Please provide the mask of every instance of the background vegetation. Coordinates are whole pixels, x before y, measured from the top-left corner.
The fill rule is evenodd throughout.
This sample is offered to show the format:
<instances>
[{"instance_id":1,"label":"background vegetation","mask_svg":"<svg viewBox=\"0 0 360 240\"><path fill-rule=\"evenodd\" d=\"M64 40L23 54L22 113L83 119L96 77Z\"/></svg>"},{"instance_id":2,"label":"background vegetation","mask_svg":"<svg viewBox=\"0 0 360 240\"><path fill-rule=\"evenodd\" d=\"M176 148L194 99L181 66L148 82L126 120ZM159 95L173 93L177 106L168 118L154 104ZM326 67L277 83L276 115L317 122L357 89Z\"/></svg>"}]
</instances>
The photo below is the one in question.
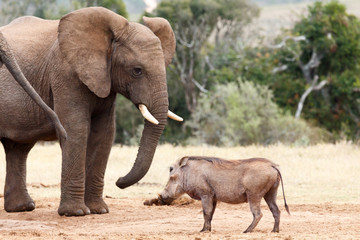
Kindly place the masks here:
<instances>
[{"instance_id":1,"label":"background vegetation","mask_svg":"<svg viewBox=\"0 0 360 240\"><path fill-rule=\"evenodd\" d=\"M146 6L144 1L116 0L1 0L0 5L1 10L0 21L3 25L20 15L31 15L51 19L59 18L68 12L82 7L93 6L103 6L135 21L141 21L140 15L159 16L168 19L174 29L177 40L177 50L173 62L168 68L168 86L171 110L185 118L184 124L170 120L160 141L175 144L206 144L222 146L229 146L255 144L272 144L278 142L294 145L306 145L321 142L333 142L342 139L358 142L360 137L360 21L356 16L349 14L345 6L337 1L306 1L309 5L307 11L297 16L291 27L282 30L269 40L268 36L261 35L262 25L254 25L261 11L261 6L300 2L304 1L277 0L272 1L230 0L162 0L151 13L143 12ZM143 119L131 103L119 95L117 102L117 127L116 142L128 145L137 144L142 129Z\"/></svg>"}]
</instances>

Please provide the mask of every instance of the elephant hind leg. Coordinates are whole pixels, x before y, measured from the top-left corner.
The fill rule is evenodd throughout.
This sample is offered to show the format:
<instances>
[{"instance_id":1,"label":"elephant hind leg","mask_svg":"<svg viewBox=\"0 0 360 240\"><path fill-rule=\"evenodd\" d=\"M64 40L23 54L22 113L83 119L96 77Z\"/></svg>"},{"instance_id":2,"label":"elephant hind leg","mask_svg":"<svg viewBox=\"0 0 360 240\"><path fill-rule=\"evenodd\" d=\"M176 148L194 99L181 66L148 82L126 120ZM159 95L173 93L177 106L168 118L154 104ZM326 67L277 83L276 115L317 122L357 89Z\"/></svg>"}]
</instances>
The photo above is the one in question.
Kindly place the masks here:
<instances>
[{"instance_id":1,"label":"elephant hind leg","mask_svg":"<svg viewBox=\"0 0 360 240\"><path fill-rule=\"evenodd\" d=\"M1 139L5 150L6 158L6 175L4 195L4 206L6 211L10 212L31 211L35 209L35 204L33 200L29 195L26 186L26 162L29 151L31 150L35 143L23 144L14 142L8 139Z\"/></svg>"}]
</instances>

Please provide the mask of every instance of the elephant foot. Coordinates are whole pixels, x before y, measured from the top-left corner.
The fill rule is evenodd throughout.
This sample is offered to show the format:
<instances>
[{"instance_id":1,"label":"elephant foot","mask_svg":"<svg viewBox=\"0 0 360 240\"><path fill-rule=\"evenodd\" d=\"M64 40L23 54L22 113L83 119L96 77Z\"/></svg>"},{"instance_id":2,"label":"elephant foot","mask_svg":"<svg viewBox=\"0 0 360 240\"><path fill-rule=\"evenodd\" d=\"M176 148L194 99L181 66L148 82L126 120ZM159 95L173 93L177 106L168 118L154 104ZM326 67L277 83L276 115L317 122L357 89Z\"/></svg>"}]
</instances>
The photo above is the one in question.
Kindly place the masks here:
<instances>
[{"instance_id":1,"label":"elephant foot","mask_svg":"<svg viewBox=\"0 0 360 240\"><path fill-rule=\"evenodd\" d=\"M7 212L14 212L31 211L35 209L35 204L33 200L26 191L26 192L19 193L13 192L11 194L7 193L5 193L5 197L4 207Z\"/></svg>"},{"instance_id":2,"label":"elephant foot","mask_svg":"<svg viewBox=\"0 0 360 240\"><path fill-rule=\"evenodd\" d=\"M29 198L21 200L22 199L11 200L5 199L5 203L4 206L6 211L9 212L18 212L27 211L31 211L35 209L35 204L33 200L29 197Z\"/></svg>"},{"instance_id":3,"label":"elephant foot","mask_svg":"<svg viewBox=\"0 0 360 240\"><path fill-rule=\"evenodd\" d=\"M78 201L69 200L65 202L65 201L62 200L58 209L58 214L61 216L82 216L90 214L90 210L85 204Z\"/></svg>"},{"instance_id":4,"label":"elephant foot","mask_svg":"<svg viewBox=\"0 0 360 240\"><path fill-rule=\"evenodd\" d=\"M86 205L90 210L92 214L102 214L109 213L109 210L107 205L102 198L97 198L95 199L85 200L85 203Z\"/></svg>"}]
</instances>

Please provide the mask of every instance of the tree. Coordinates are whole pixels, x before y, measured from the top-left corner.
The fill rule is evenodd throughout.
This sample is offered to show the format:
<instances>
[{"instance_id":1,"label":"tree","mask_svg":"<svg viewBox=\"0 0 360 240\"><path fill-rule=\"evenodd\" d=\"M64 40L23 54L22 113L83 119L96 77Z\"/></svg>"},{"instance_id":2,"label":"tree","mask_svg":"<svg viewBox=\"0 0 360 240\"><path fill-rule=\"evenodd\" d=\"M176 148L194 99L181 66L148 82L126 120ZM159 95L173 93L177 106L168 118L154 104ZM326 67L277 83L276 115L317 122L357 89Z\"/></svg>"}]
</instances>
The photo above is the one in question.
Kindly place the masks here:
<instances>
[{"instance_id":1,"label":"tree","mask_svg":"<svg viewBox=\"0 0 360 240\"><path fill-rule=\"evenodd\" d=\"M293 40L295 43L301 41L306 41L306 36L299 36L297 37L285 37L281 43L273 48L287 48L294 56L288 60L294 62L300 69L306 82L309 86L308 87L301 96L301 97L298 103L297 109L295 114L295 118L299 118L303 108L305 100L309 94L313 91L317 91L322 89L328 82L327 80L322 80L319 84L318 81L319 77L317 73L318 72L318 68L320 64L323 57L323 53L316 53L319 51L315 47L313 48L311 58L304 64L300 57L301 54L286 45L288 40ZM279 72L287 69L288 65L282 65L273 69L273 73Z\"/></svg>"},{"instance_id":2,"label":"tree","mask_svg":"<svg viewBox=\"0 0 360 240\"><path fill-rule=\"evenodd\" d=\"M56 0L20 0L22 1L14 0L2 0L1 5L1 20L2 24L6 24L18 17L28 15L33 15L42 18L51 18L52 14L51 11L55 5Z\"/></svg>"},{"instance_id":3,"label":"tree","mask_svg":"<svg viewBox=\"0 0 360 240\"><path fill-rule=\"evenodd\" d=\"M118 14L126 18L128 18L128 15L125 4L124 4L123 0L74 0L76 1L72 1L73 8L76 9L82 8L84 7L101 6L113 11Z\"/></svg>"},{"instance_id":4,"label":"tree","mask_svg":"<svg viewBox=\"0 0 360 240\"><path fill-rule=\"evenodd\" d=\"M343 137L355 140L360 139L360 60L359 48L360 42L359 36L360 32L359 21L356 17L347 14L345 7L334 1L326 4L315 3L309 7L309 12L300 19L292 29L286 30L278 38L275 45L270 46L264 43L253 46L239 45L228 45L221 49L217 48L210 54L214 70L208 72L209 77L208 82L225 84L234 81L239 75L244 80L253 81L259 84L270 86L274 93L274 100L281 108L299 118L301 112L301 117L333 133L336 138Z\"/></svg>"},{"instance_id":5,"label":"tree","mask_svg":"<svg viewBox=\"0 0 360 240\"><path fill-rule=\"evenodd\" d=\"M30 15L36 16L45 19L58 19L69 12L80 8L94 6L102 6L111 10L127 18L128 14L126 10L126 6L122 0L73 0L68 2L64 1L60 4L55 0L1 0L1 16L0 20L3 24L7 24L14 19L21 16Z\"/></svg>"},{"instance_id":6,"label":"tree","mask_svg":"<svg viewBox=\"0 0 360 240\"><path fill-rule=\"evenodd\" d=\"M360 123L359 119L360 113L360 94L359 90L360 84L360 21L355 16L347 14L345 6L334 0L328 3L317 2L310 6L308 14L300 19L289 33L291 37L286 37L277 47L276 53L279 64L275 71L284 81L284 76L288 77L287 81L298 81L303 78L301 85L302 93L297 89L284 89L288 92L292 90L294 95L300 93L301 97L297 99L298 103L295 115L299 117L302 111L306 119L311 119L338 135L342 132L352 139L360 138Z\"/></svg>"},{"instance_id":7,"label":"tree","mask_svg":"<svg viewBox=\"0 0 360 240\"><path fill-rule=\"evenodd\" d=\"M196 107L199 92L207 92L208 82L205 74L211 64L209 64L207 55L209 39L212 33L215 35L216 43L220 43L220 39L227 38L232 35L239 34L242 26L258 14L258 8L250 3L246 0L182 0L164 0L158 6L152 16L159 16L168 19L172 25L177 39L177 49L171 70L178 76L177 80L181 82L185 92L187 110L192 113Z\"/></svg>"}]
</instances>

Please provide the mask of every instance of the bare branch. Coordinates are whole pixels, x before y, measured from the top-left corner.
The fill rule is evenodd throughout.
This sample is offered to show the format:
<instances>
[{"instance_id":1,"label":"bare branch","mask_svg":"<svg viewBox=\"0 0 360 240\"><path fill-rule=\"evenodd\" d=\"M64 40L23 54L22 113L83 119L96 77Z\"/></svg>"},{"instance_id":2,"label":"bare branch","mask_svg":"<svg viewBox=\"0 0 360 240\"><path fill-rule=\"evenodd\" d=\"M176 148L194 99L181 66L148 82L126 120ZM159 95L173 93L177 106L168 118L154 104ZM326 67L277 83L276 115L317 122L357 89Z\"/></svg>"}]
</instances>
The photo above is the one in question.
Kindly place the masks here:
<instances>
[{"instance_id":1,"label":"bare branch","mask_svg":"<svg viewBox=\"0 0 360 240\"><path fill-rule=\"evenodd\" d=\"M319 75L315 75L315 76L311 85L302 95L298 104L298 106L295 114L295 118L297 119L300 117L303 107L305 101L308 95L314 90L319 90L323 88L328 82L329 81L325 80L321 81L318 85L316 85L319 77L317 76Z\"/></svg>"},{"instance_id":2,"label":"bare branch","mask_svg":"<svg viewBox=\"0 0 360 240\"><path fill-rule=\"evenodd\" d=\"M208 66L210 70L214 70L215 68L211 62L210 63L210 59L208 55L205 56L205 61Z\"/></svg>"},{"instance_id":3,"label":"bare branch","mask_svg":"<svg viewBox=\"0 0 360 240\"><path fill-rule=\"evenodd\" d=\"M287 70L288 66L289 65L282 65L278 67L275 67L272 71L273 74Z\"/></svg>"},{"instance_id":4,"label":"bare branch","mask_svg":"<svg viewBox=\"0 0 360 240\"><path fill-rule=\"evenodd\" d=\"M349 106L345 105L344 108L349 114L349 115L353 121L357 123L358 125L360 122L360 118L355 114L353 112Z\"/></svg>"},{"instance_id":5,"label":"bare branch","mask_svg":"<svg viewBox=\"0 0 360 240\"><path fill-rule=\"evenodd\" d=\"M319 84L314 87L314 88L312 89L317 91L322 89L328 82L327 80L322 80Z\"/></svg>"},{"instance_id":6,"label":"bare branch","mask_svg":"<svg viewBox=\"0 0 360 240\"><path fill-rule=\"evenodd\" d=\"M299 59L298 64L304 76L307 83L309 84L314 81L313 80L312 73L314 69L318 68L319 64L320 65L322 57L322 55L317 54L316 50L317 49L313 48L312 55L310 59L307 64L303 65L303 64Z\"/></svg>"},{"instance_id":7,"label":"bare branch","mask_svg":"<svg viewBox=\"0 0 360 240\"><path fill-rule=\"evenodd\" d=\"M208 90L204 88L205 87L200 84L194 79L192 79L192 81L195 85L201 92L206 93L208 92Z\"/></svg>"},{"instance_id":8,"label":"bare branch","mask_svg":"<svg viewBox=\"0 0 360 240\"><path fill-rule=\"evenodd\" d=\"M269 45L268 47L275 49L280 49L284 47L286 47L286 42L289 40L293 40L294 42L305 41L306 41L306 37L303 35L296 37L286 36L279 44L275 45Z\"/></svg>"},{"instance_id":9,"label":"bare branch","mask_svg":"<svg viewBox=\"0 0 360 240\"><path fill-rule=\"evenodd\" d=\"M294 42L305 41L306 41L306 37L302 35L302 36L295 37L287 36L278 44L276 45L270 45L267 47L274 49L279 49L284 48L293 54L294 57L290 58L285 58L285 60L289 62L293 62L296 61L298 65L298 66L302 67L303 64L302 63L300 59L300 55L295 51L289 47L286 44L288 40L293 40Z\"/></svg>"},{"instance_id":10,"label":"bare branch","mask_svg":"<svg viewBox=\"0 0 360 240\"><path fill-rule=\"evenodd\" d=\"M306 36L290 37L288 36L283 39L282 42L274 46L269 47L276 49L285 48L292 53L294 57L286 60L287 61L295 61L301 70L305 79L308 84L312 83L311 84L302 95L298 104L298 106L295 114L295 118L299 118L301 114L305 100L310 93L315 90L319 90L323 88L328 82L326 79L317 84L318 79L318 75L316 75L316 71L320 64L323 56L318 54L314 47L312 53L310 60L305 64L301 61L299 54L289 47L286 44L288 40L292 40L295 42L306 41ZM271 70L273 74L274 73L280 72L286 70L288 66L286 65L282 65ZM315 72L315 77L314 75Z\"/></svg>"}]
</instances>

